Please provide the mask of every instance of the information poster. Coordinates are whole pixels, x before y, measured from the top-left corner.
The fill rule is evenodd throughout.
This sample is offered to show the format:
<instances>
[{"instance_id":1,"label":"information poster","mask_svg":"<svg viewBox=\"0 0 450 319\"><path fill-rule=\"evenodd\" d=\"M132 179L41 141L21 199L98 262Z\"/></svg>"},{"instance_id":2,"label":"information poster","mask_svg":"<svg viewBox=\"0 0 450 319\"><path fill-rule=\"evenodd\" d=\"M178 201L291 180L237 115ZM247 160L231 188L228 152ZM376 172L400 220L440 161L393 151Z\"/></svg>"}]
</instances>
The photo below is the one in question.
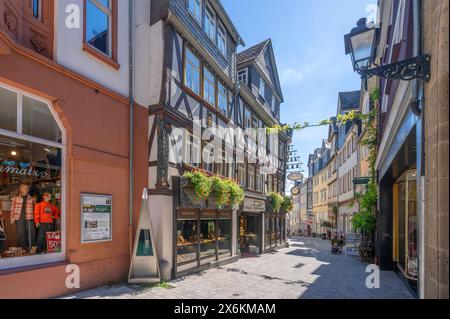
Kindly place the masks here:
<instances>
[{"instance_id":1,"label":"information poster","mask_svg":"<svg viewBox=\"0 0 450 319\"><path fill-rule=\"evenodd\" d=\"M112 196L106 195L82 194L81 197L81 210L82 208L81 217L82 215L81 226L82 242L87 242L106 241L112 239L112 233L111 229L112 223Z\"/></svg>"}]
</instances>

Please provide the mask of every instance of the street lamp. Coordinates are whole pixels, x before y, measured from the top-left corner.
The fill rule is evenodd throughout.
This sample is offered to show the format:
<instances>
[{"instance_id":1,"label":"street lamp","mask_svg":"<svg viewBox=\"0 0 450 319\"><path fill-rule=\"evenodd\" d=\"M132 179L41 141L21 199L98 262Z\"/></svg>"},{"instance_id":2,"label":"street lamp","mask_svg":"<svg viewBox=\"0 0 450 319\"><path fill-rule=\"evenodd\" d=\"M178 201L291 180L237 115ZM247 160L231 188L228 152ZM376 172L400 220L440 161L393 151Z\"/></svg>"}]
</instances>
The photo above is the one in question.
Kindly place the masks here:
<instances>
[{"instance_id":1,"label":"street lamp","mask_svg":"<svg viewBox=\"0 0 450 319\"><path fill-rule=\"evenodd\" d=\"M351 54L354 71L358 73L365 80L374 76L379 76L388 79L396 79L409 81L418 78L429 81L430 77L430 55L423 55L381 66L375 65L376 49L379 38L380 28L373 25L368 26L366 18L361 18L357 23L356 27L353 28L350 33L344 36L346 54Z\"/></svg>"}]
</instances>

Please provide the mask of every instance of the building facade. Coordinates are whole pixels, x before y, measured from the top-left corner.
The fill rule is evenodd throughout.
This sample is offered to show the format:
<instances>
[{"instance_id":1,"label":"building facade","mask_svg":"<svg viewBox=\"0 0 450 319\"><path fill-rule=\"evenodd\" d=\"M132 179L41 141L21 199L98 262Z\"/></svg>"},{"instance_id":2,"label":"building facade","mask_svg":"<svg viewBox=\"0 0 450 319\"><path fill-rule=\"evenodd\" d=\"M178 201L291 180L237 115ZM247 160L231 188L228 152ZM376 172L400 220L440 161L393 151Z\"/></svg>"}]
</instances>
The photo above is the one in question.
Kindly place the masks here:
<instances>
[{"instance_id":1,"label":"building facade","mask_svg":"<svg viewBox=\"0 0 450 319\"><path fill-rule=\"evenodd\" d=\"M395 270L399 275L420 298L448 298L448 196L440 195L448 192L448 155L442 156L448 149L448 41L443 39L448 37L448 3L441 1L394 1L379 1L380 40L377 49L377 59L380 65L388 64L424 54L431 55L431 76L428 82L417 79L409 81L378 79L380 92L379 111L379 144L376 165L378 174L379 196L379 207L377 236L377 254L382 269Z\"/></svg>"},{"instance_id":2,"label":"building facade","mask_svg":"<svg viewBox=\"0 0 450 319\"><path fill-rule=\"evenodd\" d=\"M85 7L83 1L17 1L1 0L0 5L0 152L1 167L0 186L0 218L5 221L6 238L0 242L0 298L41 298L74 293L65 285L68 265L76 265L81 274L80 289L86 289L110 282L127 280L130 261L131 236L135 227L141 192L146 186L147 165L145 157L138 157L135 151L146 152L148 145L146 138L148 131L147 110L144 98L138 97L142 104L134 103L129 90L129 69L128 32L129 18L146 9L144 1L135 1L133 11L129 12L128 1L109 1L107 5L89 1ZM70 3L81 28L69 28L65 23L68 14L65 10ZM39 214L33 220L32 209L52 206L54 223ZM112 23L93 27L93 18L97 13ZM134 195L130 190L130 185L139 191ZM26 203L25 215L19 210Z\"/></svg>"},{"instance_id":3,"label":"building facade","mask_svg":"<svg viewBox=\"0 0 450 319\"><path fill-rule=\"evenodd\" d=\"M280 105L283 101L271 41L267 40L238 54L237 49L244 42L219 1L178 0L152 1L151 18L151 41L155 50L150 61L150 69L154 70L151 97L149 123L149 199L158 252L163 264L162 271L164 278L169 279L206 268L236 260L241 253L258 254L286 243L286 216L282 213L271 212L266 201L266 192L284 193L285 170L288 138L285 134L277 141L259 129L279 124ZM241 207L220 207L212 200L196 201L193 193L182 177L184 173L201 168L206 174L235 179L245 190L245 198Z\"/></svg>"}]
</instances>

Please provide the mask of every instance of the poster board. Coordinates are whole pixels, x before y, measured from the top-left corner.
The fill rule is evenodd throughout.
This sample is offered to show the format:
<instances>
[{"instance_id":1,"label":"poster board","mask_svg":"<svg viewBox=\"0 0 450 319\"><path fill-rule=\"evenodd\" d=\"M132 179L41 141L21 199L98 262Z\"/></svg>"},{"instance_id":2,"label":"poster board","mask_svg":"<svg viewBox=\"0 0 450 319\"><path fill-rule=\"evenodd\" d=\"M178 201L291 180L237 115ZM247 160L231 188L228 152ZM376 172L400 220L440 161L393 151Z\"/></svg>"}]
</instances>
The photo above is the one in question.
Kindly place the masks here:
<instances>
[{"instance_id":1,"label":"poster board","mask_svg":"<svg viewBox=\"0 0 450 319\"><path fill-rule=\"evenodd\" d=\"M137 228L135 238L132 258L131 259L128 281L130 283L156 283L161 281L160 274L159 263L156 252L152 226L151 221L150 210L149 210L147 189L144 189Z\"/></svg>"},{"instance_id":2,"label":"poster board","mask_svg":"<svg viewBox=\"0 0 450 319\"><path fill-rule=\"evenodd\" d=\"M81 242L86 243L106 241L112 240L112 195L107 195L91 194L83 193L81 196Z\"/></svg>"}]
</instances>

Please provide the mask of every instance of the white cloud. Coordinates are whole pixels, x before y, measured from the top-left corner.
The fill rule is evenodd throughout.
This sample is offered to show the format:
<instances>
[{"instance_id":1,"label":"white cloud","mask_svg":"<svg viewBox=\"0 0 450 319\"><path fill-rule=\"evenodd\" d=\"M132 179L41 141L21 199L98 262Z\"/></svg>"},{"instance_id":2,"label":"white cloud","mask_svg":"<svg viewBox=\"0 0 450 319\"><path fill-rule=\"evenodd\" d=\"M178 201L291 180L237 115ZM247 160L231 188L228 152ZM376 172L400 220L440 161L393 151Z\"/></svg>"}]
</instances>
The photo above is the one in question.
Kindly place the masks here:
<instances>
[{"instance_id":1,"label":"white cloud","mask_svg":"<svg viewBox=\"0 0 450 319\"><path fill-rule=\"evenodd\" d=\"M281 75L281 81L283 85L288 85L297 84L302 81L310 74L315 71L317 63L312 63L308 65L296 68L294 67L290 67L282 70Z\"/></svg>"}]
</instances>

